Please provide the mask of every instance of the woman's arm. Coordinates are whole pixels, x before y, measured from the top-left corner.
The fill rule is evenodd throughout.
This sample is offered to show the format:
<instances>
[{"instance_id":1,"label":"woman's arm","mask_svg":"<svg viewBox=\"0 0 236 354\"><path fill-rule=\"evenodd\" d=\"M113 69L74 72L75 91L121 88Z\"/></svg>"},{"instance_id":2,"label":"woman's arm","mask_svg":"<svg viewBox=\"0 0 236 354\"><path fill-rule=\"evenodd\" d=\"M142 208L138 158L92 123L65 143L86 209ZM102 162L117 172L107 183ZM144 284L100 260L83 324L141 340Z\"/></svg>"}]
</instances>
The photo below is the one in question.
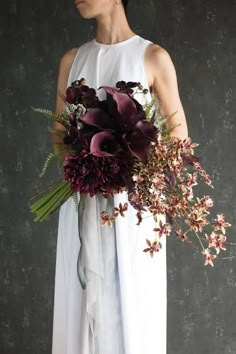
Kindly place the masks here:
<instances>
[{"instance_id":1,"label":"woman's arm","mask_svg":"<svg viewBox=\"0 0 236 354\"><path fill-rule=\"evenodd\" d=\"M181 124L181 125L175 128L170 132L170 136L175 136L184 139L188 137L188 131L186 119L183 107L180 98L178 88L177 78L175 68L170 56L166 50L158 45L153 44L151 48L149 59L150 59L153 80L152 85L152 91L156 93L160 99L162 110L161 108L162 113L166 115L170 115L177 111L177 113L168 121L167 126L168 128L174 125Z\"/></svg>"},{"instance_id":2,"label":"woman's arm","mask_svg":"<svg viewBox=\"0 0 236 354\"><path fill-rule=\"evenodd\" d=\"M64 54L60 62L58 77L57 82L57 88L56 105L55 112L58 114L64 111L65 109L65 105L62 99L59 94L61 93L65 95L65 94L67 87L67 83L70 70L71 67L76 54L78 50L78 48L73 48ZM53 148L54 152L58 153L60 152L58 148L58 143L63 143L63 142L62 138L55 134L52 135L52 140ZM54 128L62 131L65 130L64 126L58 122L54 122L53 125Z\"/></svg>"}]
</instances>

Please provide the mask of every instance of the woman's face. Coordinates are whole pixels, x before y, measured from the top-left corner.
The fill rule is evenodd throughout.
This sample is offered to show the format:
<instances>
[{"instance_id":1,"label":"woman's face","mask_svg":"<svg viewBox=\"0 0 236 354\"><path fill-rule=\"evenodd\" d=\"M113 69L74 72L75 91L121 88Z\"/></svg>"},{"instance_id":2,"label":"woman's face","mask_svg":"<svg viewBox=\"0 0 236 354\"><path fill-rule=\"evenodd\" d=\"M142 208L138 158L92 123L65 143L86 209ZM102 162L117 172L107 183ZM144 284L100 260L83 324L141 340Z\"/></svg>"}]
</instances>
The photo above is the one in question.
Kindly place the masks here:
<instances>
[{"instance_id":1,"label":"woman's face","mask_svg":"<svg viewBox=\"0 0 236 354\"><path fill-rule=\"evenodd\" d=\"M114 8L115 4L115 0L75 0L75 4L81 16L88 19L90 18L94 18L100 15L104 15L104 14L112 12Z\"/></svg>"}]
</instances>

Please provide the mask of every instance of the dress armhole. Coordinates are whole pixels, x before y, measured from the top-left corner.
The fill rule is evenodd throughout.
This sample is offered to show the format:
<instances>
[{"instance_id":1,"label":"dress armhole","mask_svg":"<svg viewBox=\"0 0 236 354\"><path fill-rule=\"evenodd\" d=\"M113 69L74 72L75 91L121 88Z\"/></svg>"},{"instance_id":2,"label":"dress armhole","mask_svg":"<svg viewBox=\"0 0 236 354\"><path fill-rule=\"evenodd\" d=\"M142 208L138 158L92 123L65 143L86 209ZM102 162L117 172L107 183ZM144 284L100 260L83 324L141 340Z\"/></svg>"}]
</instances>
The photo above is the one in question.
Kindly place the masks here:
<instances>
[{"instance_id":1,"label":"dress armhole","mask_svg":"<svg viewBox=\"0 0 236 354\"><path fill-rule=\"evenodd\" d=\"M145 80L145 82L143 84L146 86L143 88L147 88L149 90L149 94L148 95L150 96L149 99L151 99L151 95L152 93L151 88L149 86L148 78L145 62L145 57L147 49L152 43L153 45L153 42L148 40L146 40L144 44L143 51L142 63L143 71L143 77Z\"/></svg>"},{"instance_id":2,"label":"dress armhole","mask_svg":"<svg viewBox=\"0 0 236 354\"><path fill-rule=\"evenodd\" d=\"M152 43L153 45L153 42L148 40L147 39L145 45L144 43L143 58L142 57L143 64L142 62L143 66L143 74L146 80L145 79L145 83L147 86L146 88L151 92L149 87L148 78L145 62L145 57L147 49Z\"/></svg>"},{"instance_id":3,"label":"dress armhole","mask_svg":"<svg viewBox=\"0 0 236 354\"><path fill-rule=\"evenodd\" d=\"M67 81L67 87L69 87L70 86L72 82L71 83L71 78L74 67L77 60L78 55L80 50L80 48L78 48L78 49L73 60L71 67L69 71L69 73Z\"/></svg>"}]
</instances>

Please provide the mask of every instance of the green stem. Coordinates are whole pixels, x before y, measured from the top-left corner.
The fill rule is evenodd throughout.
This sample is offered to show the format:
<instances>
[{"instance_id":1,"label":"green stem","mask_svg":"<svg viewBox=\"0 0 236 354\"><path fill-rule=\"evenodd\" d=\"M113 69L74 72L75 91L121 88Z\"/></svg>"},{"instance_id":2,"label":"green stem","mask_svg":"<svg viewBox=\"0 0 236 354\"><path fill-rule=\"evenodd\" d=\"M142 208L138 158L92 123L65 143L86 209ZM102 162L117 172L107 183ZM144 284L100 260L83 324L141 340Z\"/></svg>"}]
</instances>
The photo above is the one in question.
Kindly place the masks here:
<instances>
[{"instance_id":1,"label":"green stem","mask_svg":"<svg viewBox=\"0 0 236 354\"><path fill-rule=\"evenodd\" d=\"M60 180L62 179L55 181L44 188L39 192L30 198L30 200L33 200L38 198L38 196L43 194L47 191L52 189L53 186L58 186L65 180Z\"/></svg>"},{"instance_id":2,"label":"green stem","mask_svg":"<svg viewBox=\"0 0 236 354\"><path fill-rule=\"evenodd\" d=\"M37 214L37 217L33 220L36 221L42 221L48 216L51 214L70 197L73 193L73 191L65 186L65 187L60 193L53 197L53 199L49 201L45 207L37 211L39 212L35 213Z\"/></svg>"},{"instance_id":3,"label":"green stem","mask_svg":"<svg viewBox=\"0 0 236 354\"><path fill-rule=\"evenodd\" d=\"M203 245L201 240L196 231L194 231L194 232L198 239L201 245L203 252L205 249Z\"/></svg>"},{"instance_id":4,"label":"green stem","mask_svg":"<svg viewBox=\"0 0 236 354\"><path fill-rule=\"evenodd\" d=\"M50 200L56 195L63 189L67 186L67 183L69 186L69 182L65 181L62 181L57 187L50 192L48 193L33 204L32 203L31 210L34 211L35 211L40 208Z\"/></svg>"},{"instance_id":5,"label":"green stem","mask_svg":"<svg viewBox=\"0 0 236 354\"><path fill-rule=\"evenodd\" d=\"M61 199L62 195L66 192L64 191L68 191L68 187L67 185L63 185L58 191L58 192L54 194L51 198L50 197L44 205L41 205L43 206L39 209L45 211L50 209L57 201ZM69 187L70 189L70 186Z\"/></svg>"}]
</instances>

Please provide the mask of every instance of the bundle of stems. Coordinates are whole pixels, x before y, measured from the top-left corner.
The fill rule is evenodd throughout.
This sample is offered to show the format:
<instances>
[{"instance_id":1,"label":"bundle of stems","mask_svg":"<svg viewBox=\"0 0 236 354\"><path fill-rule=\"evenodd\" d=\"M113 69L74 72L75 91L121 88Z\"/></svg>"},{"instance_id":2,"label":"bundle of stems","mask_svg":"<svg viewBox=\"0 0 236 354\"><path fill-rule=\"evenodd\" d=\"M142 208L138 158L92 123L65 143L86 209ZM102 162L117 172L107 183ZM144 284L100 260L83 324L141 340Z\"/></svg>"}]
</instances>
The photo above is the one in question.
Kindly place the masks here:
<instances>
[{"instance_id":1,"label":"bundle of stems","mask_svg":"<svg viewBox=\"0 0 236 354\"><path fill-rule=\"evenodd\" d=\"M32 213L37 214L33 221L38 221L42 222L59 207L71 196L75 193L72 191L69 181L63 180L52 184L46 188L48 192L31 204L29 206ZM31 197L32 202L36 198L38 198L38 195ZM39 193L45 193L45 190Z\"/></svg>"}]
</instances>

